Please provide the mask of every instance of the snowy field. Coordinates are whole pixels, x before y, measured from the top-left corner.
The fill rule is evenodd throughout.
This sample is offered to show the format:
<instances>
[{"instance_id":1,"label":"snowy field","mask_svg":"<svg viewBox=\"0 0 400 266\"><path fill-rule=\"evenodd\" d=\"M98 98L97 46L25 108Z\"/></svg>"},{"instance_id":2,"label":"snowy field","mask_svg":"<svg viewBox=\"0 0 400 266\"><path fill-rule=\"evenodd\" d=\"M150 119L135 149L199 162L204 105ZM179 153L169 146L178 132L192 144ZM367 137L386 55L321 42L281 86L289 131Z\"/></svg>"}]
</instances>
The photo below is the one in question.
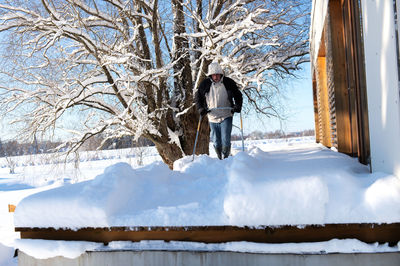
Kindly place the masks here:
<instances>
[{"instance_id":1,"label":"snowy field","mask_svg":"<svg viewBox=\"0 0 400 266\"><path fill-rule=\"evenodd\" d=\"M382 173L370 174L368 167L360 164L355 159L326 148L316 143L312 137L286 139L251 141L245 141L245 152L241 152L241 142L234 142L233 156L223 161L218 160L213 152L208 156L186 157L176 162L172 171L162 163L154 148L146 148L82 153L64 165L55 155L23 156L14 159L17 166L14 174L9 174L6 160L0 157L0 265L17 265L17 260L13 256L16 247L37 258L45 258L61 255L73 258L88 250L126 249L217 250L270 253L288 252L292 253L349 252L398 252L400 247L388 247L388 245L366 244L354 239L298 244L271 244L239 243L211 244L177 242L145 241L139 243L115 242L106 247L98 243L30 240L21 240L13 227L66 227L76 229L82 227L126 226L145 225L149 226L222 225L290 225L371 222L382 223L400 222L400 178ZM8 213L8 204L18 205L15 213Z\"/></svg>"}]
</instances>

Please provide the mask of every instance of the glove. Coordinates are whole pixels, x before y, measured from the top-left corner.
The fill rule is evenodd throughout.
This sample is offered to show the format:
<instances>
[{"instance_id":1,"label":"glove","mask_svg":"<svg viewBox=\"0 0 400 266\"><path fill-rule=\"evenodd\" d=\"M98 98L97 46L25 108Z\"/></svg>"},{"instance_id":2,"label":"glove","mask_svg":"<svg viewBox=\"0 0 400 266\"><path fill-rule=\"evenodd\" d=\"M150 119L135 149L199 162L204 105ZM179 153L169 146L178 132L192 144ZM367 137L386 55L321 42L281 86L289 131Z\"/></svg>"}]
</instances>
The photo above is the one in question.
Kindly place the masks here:
<instances>
[{"instance_id":1,"label":"glove","mask_svg":"<svg viewBox=\"0 0 400 266\"><path fill-rule=\"evenodd\" d=\"M203 108L199 110L201 116L205 116L206 114L210 112L210 110L206 108Z\"/></svg>"},{"instance_id":2,"label":"glove","mask_svg":"<svg viewBox=\"0 0 400 266\"><path fill-rule=\"evenodd\" d=\"M241 108L237 105L234 105L233 109L232 110L232 114L236 112L236 113L240 113L241 112Z\"/></svg>"}]
</instances>

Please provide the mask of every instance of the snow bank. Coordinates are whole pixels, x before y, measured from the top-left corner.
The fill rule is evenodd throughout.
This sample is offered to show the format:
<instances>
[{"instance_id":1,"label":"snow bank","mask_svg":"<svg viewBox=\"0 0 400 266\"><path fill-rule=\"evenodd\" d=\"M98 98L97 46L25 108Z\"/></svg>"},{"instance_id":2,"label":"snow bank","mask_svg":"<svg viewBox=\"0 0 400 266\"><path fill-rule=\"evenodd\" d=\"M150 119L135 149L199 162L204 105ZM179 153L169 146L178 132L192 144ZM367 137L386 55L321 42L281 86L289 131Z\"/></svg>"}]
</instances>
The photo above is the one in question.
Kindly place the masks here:
<instances>
[{"instance_id":1,"label":"snow bank","mask_svg":"<svg viewBox=\"0 0 400 266\"><path fill-rule=\"evenodd\" d=\"M73 259L78 257L86 251L95 250L96 248L100 248L104 244L99 243L83 241L60 241L44 240L22 239L18 239L15 243L19 250L25 253L38 259L45 259L60 256L67 258Z\"/></svg>"},{"instance_id":2,"label":"snow bank","mask_svg":"<svg viewBox=\"0 0 400 266\"><path fill-rule=\"evenodd\" d=\"M144 250L195 251L227 251L236 252L259 253L268 253L279 254L286 253L303 254L348 253L393 252L397 252L400 250L400 246L389 247L388 244L380 244L376 243L372 244L367 244L356 239L347 239L345 240L333 239L329 241L306 243L292 243L272 244L249 242L232 242L217 244L210 244L194 242L176 241L164 242L166 241L148 241L132 242L120 241L110 242L107 247L98 248L97 250Z\"/></svg>"},{"instance_id":3,"label":"snow bank","mask_svg":"<svg viewBox=\"0 0 400 266\"><path fill-rule=\"evenodd\" d=\"M14 258L14 253L15 251L13 247L9 247L5 246L0 243L0 266L6 266L17 265L17 258Z\"/></svg>"},{"instance_id":4,"label":"snow bank","mask_svg":"<svg viewBox=\"0 0 400 266\"><path fill-rule=\"evenodd\" d=\"M77 183L31 195L20 202L17 207L14 218L15 227L44 227L69 228L122 226L246 225L250 226L267 225L277 225L373 222L378 223L400 222L400 178L380 173L370 174L367 167L358 163L357 159L335 152L317 144L292 145L282 150L266 152L256 147L250 148L248 152L241 152L223 161L203 155L197 156L193 162L191 155L176 162L173 171L163 164L158 162L136 170L126 163L119 163L111 166L93 180Z\"/></svg>"},{"instance_id":5,"label":"snow bank","mask_svg":"<svg viewBox=\"0 0 400 266\"><path fill-rule=\"evenodd\" d=\"M387 252L399 252L400 246L390 247L386 244L367 244L355 239L340 240L336 239L324 242L302 243L269 244L245 242L233 242L218 244L208 244L195 242L173 241L166 242L164 241L143 241L137 242L119 241L111 242L106 246L100 243L87 242L83 241L58 241L22 239L17 241L18 248L25 253L38 259L45 259L60 256L73 259L78 257L87 251L135 250L138 251L144 250L149 251L202 251L206 252L221 251L273 254L283 254L287 253L296 254L318 254L341 253L364 253Z\"/></svg>"}]
</instances>

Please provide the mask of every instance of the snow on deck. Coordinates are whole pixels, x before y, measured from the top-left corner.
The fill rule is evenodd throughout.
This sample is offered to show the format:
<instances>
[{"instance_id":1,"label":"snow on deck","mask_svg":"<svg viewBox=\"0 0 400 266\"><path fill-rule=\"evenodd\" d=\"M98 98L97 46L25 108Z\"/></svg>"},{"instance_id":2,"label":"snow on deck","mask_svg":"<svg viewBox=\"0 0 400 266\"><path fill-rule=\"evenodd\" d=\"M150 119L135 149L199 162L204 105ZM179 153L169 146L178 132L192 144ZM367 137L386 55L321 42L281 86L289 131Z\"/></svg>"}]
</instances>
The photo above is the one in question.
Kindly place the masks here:
<instances>
[{"instance_id":1,"label":"snow on deck","mask_svg":"<svg viewBox=\"0 0 400 266\"><path fill-rule=\"evenodd\" d=\"M367 166L358 163L357 159L334 151L314 143L299 143L282 146L278 149L269 149L259 143L257 145L248 147L246 152L237 152L236 155L223 161L204 155L195 157L193 163L191 155L176 162L172 172L164 163L156 162L141 168L133 169L128 163L117 163L106 168L103 173L91 180L64 186L34 194L24 199L18 204L14 217L15 227L47 227L76 229L88 227L135 226L186 226L227 225L244 226L317 224L336 223L391 223L400 221L400 181L398 177L380 173L370 174Z\"/></svg>"}]
</instances>

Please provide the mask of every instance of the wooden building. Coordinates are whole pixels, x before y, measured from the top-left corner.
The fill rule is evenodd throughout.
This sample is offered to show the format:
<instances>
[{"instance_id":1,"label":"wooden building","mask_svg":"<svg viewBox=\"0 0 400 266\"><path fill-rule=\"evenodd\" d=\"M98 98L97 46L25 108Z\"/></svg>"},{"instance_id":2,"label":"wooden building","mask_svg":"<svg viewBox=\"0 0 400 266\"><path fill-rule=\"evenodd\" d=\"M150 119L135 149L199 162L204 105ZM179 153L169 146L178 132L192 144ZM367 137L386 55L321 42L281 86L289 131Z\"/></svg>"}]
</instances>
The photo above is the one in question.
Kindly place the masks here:
<instances>
[{"instance_id":1,"label":"wooden building","mask_svg":"<svg viewBox=\"0 0 400 266\"><path fill-rule=\"evenodd\" d=\"M370 165L372 171L380 171L396 175L400 178L400 89L399 39L397 15L400 7L400 0L313 0L310 50L312 67L316 138L318 142L328 147L334 147L339 151L359 158L360 162ZM354 224L301 225L257 228L237 227L168 227L86 228L79 230L69 230L50 228L16 228L24 239L81 240L97 242L153 240L178 241L190 241L210 243L222 243L234 241L246 241L268 243L314 242L335 239L356 239L369 243L388 243L395 246L400 238L400 223L386 224L365 224ZM201 251L132 250L86 252L76 259L57 257L43 260L34 258L19 251L19 265L227 265L379 265L397 265L400 260L400 252L387 253L317 254L257 254L233 252Z\"/></svg>"},{"instance_id":2,"label":"wooden building","mask_svg":"<svg viewBox=\"0 0 400 266\"><path fill-rule=\"evenodd\" d=\"M400 4L400 0L313 0L312 19L310 34L310 48L312 71L316 137L317 141L328 147L334 147L339 151L359 158L361 163L370 165L372 171L383 171L400 177L400 93L399 40L397 15Z\"/></svg>"}]
</instances>

